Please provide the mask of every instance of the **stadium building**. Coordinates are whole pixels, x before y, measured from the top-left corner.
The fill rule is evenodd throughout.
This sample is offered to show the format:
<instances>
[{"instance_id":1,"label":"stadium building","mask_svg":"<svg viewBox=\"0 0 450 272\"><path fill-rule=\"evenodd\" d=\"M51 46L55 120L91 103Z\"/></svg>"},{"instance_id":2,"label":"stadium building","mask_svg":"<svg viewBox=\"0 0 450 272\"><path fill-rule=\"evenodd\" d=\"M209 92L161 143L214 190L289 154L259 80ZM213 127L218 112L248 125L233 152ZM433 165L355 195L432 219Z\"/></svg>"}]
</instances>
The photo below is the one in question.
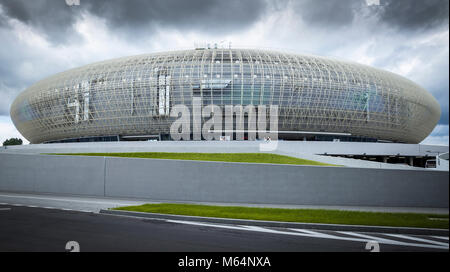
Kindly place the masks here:
<instances>
[{"instance_id":1,"label":"stadium building","mask_svg":"<svg viewBox=\"0 0 450 272\"><path fill-rule=\"evenodd\" d=\"M278 105L278 138L286 140L338 140L342 141L419 143L430 134L440 118L440 106L430 93L413 82L396 74L356 63L315 56L300 55L264 50L241 49L198 48L194 50L176 51L127 57L99 62L66 71L39 81L21 93L12 104L11 117L19 132L32 143L137 140L155 139L170 140L170 127L176 118L170 116L171 109L179 104L192 108L193 98L199 98L203 106L214 104L222 108L228 105Z\"/></svg>"}]
</instances>

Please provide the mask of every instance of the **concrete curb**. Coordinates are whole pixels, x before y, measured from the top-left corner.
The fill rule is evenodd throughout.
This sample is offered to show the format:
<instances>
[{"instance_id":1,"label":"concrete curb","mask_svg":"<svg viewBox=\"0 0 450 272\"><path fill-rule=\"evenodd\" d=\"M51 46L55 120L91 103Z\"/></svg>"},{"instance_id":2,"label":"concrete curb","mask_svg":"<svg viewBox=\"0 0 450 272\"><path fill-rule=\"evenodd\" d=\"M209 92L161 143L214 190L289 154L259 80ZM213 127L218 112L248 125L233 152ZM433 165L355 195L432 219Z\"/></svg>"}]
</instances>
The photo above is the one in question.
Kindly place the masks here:
<instances>
[{"instance_id":1,"label":"concrete curb","mask_svg":"<svg viewBox=\"0 0 450 272\"><path fill-rule=\"evenodd\" d=\"M120 216L127 216L154 219L179 220L185 221L202 222L225 224L243 225L254 226L271 227L294 228L304 229L327 230L352 231L365 232L373 232L388 233L403 234L422 235L449 236L449 229L434 229L424 228L402 227L365 226L361 225L351 225L329 224L307 223L282 222L278 221L268 221L256 220L238 219L218 218L194 216L177 215L153 213L138 212L118 210L106 210L102 209L99 213L104 214Z\"/></svg>"}]
</instances>

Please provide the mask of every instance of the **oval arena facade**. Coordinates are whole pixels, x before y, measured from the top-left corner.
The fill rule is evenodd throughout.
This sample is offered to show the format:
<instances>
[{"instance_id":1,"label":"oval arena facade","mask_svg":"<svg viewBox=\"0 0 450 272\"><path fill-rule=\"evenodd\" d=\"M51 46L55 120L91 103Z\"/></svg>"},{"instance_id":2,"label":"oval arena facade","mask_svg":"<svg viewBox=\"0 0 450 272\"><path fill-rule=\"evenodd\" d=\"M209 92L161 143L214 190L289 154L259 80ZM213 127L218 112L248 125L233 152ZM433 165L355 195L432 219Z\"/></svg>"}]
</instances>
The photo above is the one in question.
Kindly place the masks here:
<instances>
[{"instance_id":1,"label":"oval arena facade","mask_svg":"<svg viewBox=\"0 0 450 272\"><path fill-rule=\"evenodd\" d=\"M180 103L192 109L193 98L199 98L203 106L214 104L223 108L228 105L278 105L278 137L282 139L325 139L339 137L349 140L418 143L430 134L440 118L440 106L431 94L413 82L396 74L356 63L315 56L291 54L273 51L246 49L214 49L201 48L193 50L176 51L127 57L90 64L51 76L36 83L20 93L11 106L11 117L19 132L32 143L75 141L103 141L125 139L137 139L155 135L169 140L170 127L176 118L170 116L171 109Z\"/></svg>"}]
</instances>

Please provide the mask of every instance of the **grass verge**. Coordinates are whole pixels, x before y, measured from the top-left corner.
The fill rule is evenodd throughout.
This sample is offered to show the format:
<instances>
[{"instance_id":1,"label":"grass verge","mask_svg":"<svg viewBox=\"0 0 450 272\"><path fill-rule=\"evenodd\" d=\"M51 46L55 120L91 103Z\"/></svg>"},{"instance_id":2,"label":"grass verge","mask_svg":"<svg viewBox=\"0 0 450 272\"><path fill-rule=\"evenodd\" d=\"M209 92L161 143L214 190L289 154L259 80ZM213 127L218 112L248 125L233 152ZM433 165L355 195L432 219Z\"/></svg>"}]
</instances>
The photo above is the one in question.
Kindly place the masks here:
<instances>
[{"instance_id":1,"label":"grass verge","mask_svg":"<svg viewBox=\"0 0 450 272\"><path fill-rule=\"evenodd\" d=\"M297 158L288 156L264 153L180 153L158 152L135 152L133 153L52 153L47 155L72 155L95 156L127 157L136 158L170 159L181 160L189 160L212 161L234 162L257 163L286 164L303 165L330 166L337 166L339 165L328 164L315 161Z\"/></svg>"},{"instance_id":2,"label":"grass verge","mask_svg":"<svg viewBox=\"0 0 450 272\"><path fill-rule=\"evenodd\" d=\"M449 226L448 215L405 213L393 213L371 212L331 210L309 209L292 209L270 208L243 207L237 206L218 206L187 204L183 204L161 203L162 204L146 204L138 206L130 206L114 208L116 210L121 210L143 212L167 214L184 215L208 217L262 220L273 221L315 223L381 226L432 228L443 229L448 229Z\"/></svg>"}]
</instances>

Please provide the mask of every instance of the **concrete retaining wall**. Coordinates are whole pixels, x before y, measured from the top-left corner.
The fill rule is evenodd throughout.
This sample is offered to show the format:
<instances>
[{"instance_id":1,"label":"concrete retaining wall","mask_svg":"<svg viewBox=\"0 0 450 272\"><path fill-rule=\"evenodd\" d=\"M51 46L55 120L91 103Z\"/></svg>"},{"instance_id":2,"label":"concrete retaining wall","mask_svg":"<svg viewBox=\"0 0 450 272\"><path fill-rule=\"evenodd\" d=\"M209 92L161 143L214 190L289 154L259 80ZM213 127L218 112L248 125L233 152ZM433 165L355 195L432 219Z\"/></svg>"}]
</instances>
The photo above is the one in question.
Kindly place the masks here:
<instances>
[{"instance_id":1,"label":"concrete retaining wall","mask_svg":"<svg viewBox=\"0 0 450 272\"><path fill-rule=\"evenodd\" d=\"M147 198L152 200L197 201L277 204L315 205L383 206L390 207L425 207L448 208L449 200L448 172L427 170L366 169L342 167L325 167L211 162L99 157L0 154L0 191L21 191L119 197Z\"/></svg>"},{"instance_id":2,"label":"concrete retaining wall","mask_svg":"<svg viewBox=\"0 0 450 272\"><path fill-rule=\"evenodd\" d=\"M73 156L27 155L5 154L0 154L0 190L9 191L56 193L87 195L91 195L96 196L104 194L104 158L87 157L79 158Z\"/></svg>"}]
</instances>

